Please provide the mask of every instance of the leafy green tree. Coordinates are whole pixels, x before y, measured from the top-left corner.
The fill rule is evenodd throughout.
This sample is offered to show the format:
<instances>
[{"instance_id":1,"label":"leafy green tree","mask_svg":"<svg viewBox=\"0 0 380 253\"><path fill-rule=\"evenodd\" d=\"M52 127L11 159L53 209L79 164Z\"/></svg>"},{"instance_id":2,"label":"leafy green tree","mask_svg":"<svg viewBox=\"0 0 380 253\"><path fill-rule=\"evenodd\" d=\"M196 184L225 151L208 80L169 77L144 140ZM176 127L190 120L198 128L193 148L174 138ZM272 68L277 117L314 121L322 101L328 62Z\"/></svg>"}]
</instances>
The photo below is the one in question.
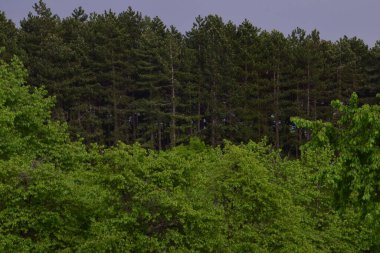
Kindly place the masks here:
<instances>
[{"instance_id":1,"label":"leafy green tree","mask_svg":"<svg viewBox=\"0 0 380 253\"><path fill-rule=\"evenodd\" d=\"M195 152L190 148L181 147L168 152L148 152L139 145L129 146L121 144L116 147L107 150L97 158L98 162L96 169L102 177L102 185L106 185L115 198L114 208L115 212L112 217L94 222L90 230L93 236L80 248L86 252L96 249L115 251L126 251L141 252L154 251L158 252L193 251L221 251L221 232L223 228L220 211L212 203L212 196L206 193L204 187L208 185L210 179L201 173L198 160L192 159ZM197 151L199 155L203 156L203 152Z\"/></svg>"},{"instance_id":2,"label":"leafy green tree","mask_svg":"<svg viewBox=\"0 0 380 253\"><path fill-rule=\"evenodd\" d=\"M53 98L45 98L47 92L41 89L22 86L25 82L27 74L22 64L18 58L14 57L10 63L6 63L0 59L0 75L1 95L0 106L1 114L1 146L0 157L3 159L8 159L14 155L41 155L50 150L49 146L55 142L58 144L66 141L66 136L62 135L61 131L65 129L65 126L50 120L50 109L53 105Z\"/></svg>"},{"instance_id":3,"label":"leafy green tree","mask_svg":"<svg viewBox=\"0 0 380 253\"><path fill-rule=\"evenodd\" d=\"M246 145L240 146L235 146L227 143L222 156L221 153L215 163L217 164L214 174L217 189L215 193L217 203L223 207L227 229L226 234L228 243L227 249L231 252L275 252L306 251L309 246L301 233L300 212L293 204L292 197L286 188L281 185L276 183L277 163L281 163L276 156L272 153L265 155L269 147L251 142Z\"/></svg>"},{"instance_id":4,"label":"leafy green tree","mask_svg":"<svg viewBox=\"0 0 380 253\"><path fill-rule=\"evenodd\" d=\"M364 221L365 226L371 224L368 234L375 237L370 238L373 252L379 248L379 242L375 235L379 230L379 224L375 221L378 216L379 204L378 194L379 188L379 174L378 167L379 145L379 123L380 107L377 105L370 105L366 104L360 107L357 94L354 92L350 99L350 103L347 106L338 100L332 102L333 106L339 114L339 118L335 124L328 122L294 119L297 126L313 130L313 137L310 143L307 144L306 148L313 150L329 149L336 156L333 160L333 166L324 169L321 173L332 186L335 199L333 205L338 209L346 210L351 208L360 215L362 221Z\"/></svg>"},{"instance_id":5,"label":"leafy green tree","mask_svg":"<svg viewBox=\"0 0 380 253\"><path fill-rule=\"evenodd\" d=\"M83 145L70 142L66 125L52 121L50 111L53 106L54 99L46 96L45 90L24 85L26 77L26 71L19 60L15 56L9 64L0 60L0 140L1 151L0 156L0 252L40 252L65 250L74 250L76 246L85 240L87 226L95 216L100 215L103 209L98 205L103 202L103 198L98 198L102 191L94 182L95 175L82 169L86 167L88 156ZM91 214L92 210L98 210Z\"/></svg>"}]
</instances>

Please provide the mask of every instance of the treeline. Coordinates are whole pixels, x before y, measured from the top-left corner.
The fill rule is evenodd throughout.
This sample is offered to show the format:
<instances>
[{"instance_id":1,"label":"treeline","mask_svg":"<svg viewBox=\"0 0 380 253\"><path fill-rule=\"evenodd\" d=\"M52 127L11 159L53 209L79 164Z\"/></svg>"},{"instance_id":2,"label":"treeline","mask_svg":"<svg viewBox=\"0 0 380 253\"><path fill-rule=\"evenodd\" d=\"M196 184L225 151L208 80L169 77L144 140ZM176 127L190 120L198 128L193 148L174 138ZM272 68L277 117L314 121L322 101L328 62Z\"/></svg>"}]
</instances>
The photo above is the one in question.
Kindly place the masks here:
<instances>
[{"instance_id":1,"label":"treeline","mask_svg":"<svg viewBox=\"0 0 380 253\"><path fill-rule=\"evenodd\" d=\"M310 132L295 127L289 120L291 116L334 121L334 114L329 105L331 100L337 98L343 101L354 91L358 92L364 102L371 103L380 86L380 42L370 49L361 39L344 37L335 42L322 40L316 30L309 33L299 27L287 36L277 31L269 32L256 27L247 20L238 25L224 21L218 16L197 17L191 30L183 35L173 27L166 27L158 17L149 18L130 8L118 14L108 10L102 14L86 14L82 8L75 9L70 17L60 19L43 2L39 2L33 6L34 11L22 20L19 29L4 14L0 14L0 46L5 46L4 58L14 54L21 57L29 72L28 83L38 87L43 86L58 100L52 114L54 118L68 122L70 132L73 138L83 137L87 143L96 142L112 146L119 140L129 144L139 142L145 147L160 149L184 143L191 136L197 136L213 146L220 145L225 138L237 143L258 140L267 135L274 147L280 147L288 154L299 156L299 146L310 137Z\"/></svg>"},{"instance_id":2,"label":"treeline","mask_svg":"<svg viewBox=\"0 0 380 253\"><path fill-rule=\"evenodd\" d=\"M380 252L379 173L380 109L378 105L359 107L357 96L353 94L348 107L335 100L334 105L340 115L336 124L293 119L297 126L313 131L312 140L302 148L302 159L283 159L279 152L264 142L235 145L227 141L215 149L194 138L186 145L182 145L163 151L142 148L140 144L128 145L120 143L116 146L88 145L70 140L66 124L51 120L50 109L55 105L45 90L23 85L27 74L19 59L13 58L8 62L0 61L0 252L192 252L335 253Z\"/></svg>"}]
</instances>

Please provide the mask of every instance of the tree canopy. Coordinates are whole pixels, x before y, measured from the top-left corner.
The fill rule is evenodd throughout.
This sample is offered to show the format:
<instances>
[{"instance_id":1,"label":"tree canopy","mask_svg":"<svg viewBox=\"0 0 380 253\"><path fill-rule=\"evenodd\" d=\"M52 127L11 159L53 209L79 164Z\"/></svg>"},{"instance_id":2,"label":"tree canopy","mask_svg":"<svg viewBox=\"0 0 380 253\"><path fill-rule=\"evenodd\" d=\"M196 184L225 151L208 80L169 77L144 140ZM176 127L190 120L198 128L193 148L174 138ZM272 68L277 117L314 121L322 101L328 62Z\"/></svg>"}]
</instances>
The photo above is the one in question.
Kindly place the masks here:
<instances>
[{"instance_id":1,"label":"tree canopy","mask_svg":"<svg viewBox=\"0 0 380 253\"><path fill-rule=\"evenodd\" d=\"M26 71L17 57L8 62L0 61L1 135L0 180L0 251L5 252L44 252L48 251L87 252L329 252L376 252L379 246L378 199L378 125L379 106L357 105L357 95L353 95L347 107L338 102L333 103L341 114L336 126L319 121L295 120L297 126L312 129L312 139L303 149L302 159L288 160L264 141L259 143L251 141L246 144L236 145L228 141L213 149L199 139L191 139L189 144L162 151L143 148L140 144L128 145L122 143L109 147L98 145L86 146L80 142L71 142L66 125L50 119L53 101L42 88L34 88L25 85Z\"/></svg>"},{"instance_id":2,"label":"tree canopy","mask_svg":"<svg viewBox=\"0 0 380 253\"><path fill-rule=\"evenodd\" d=\"M380 246L380 170L380 107L375 94L379 91L379 43L370 49L361 39L344 37L336 42L322 40L317 29L309 33L298 27L288 37L278 31L264 31L246 20L238 26L215 15L196 18L193 28L183 35L173 27L167 28L160 18L146 17L130 8L119 14L110 11L88 14L81 8L74 9L72 16L62 19L55 14L40 0L18 28L0 12L0 47L6 47L0 50L0 252L321 252L380 252Z\"/></svg>"}]
</instances>

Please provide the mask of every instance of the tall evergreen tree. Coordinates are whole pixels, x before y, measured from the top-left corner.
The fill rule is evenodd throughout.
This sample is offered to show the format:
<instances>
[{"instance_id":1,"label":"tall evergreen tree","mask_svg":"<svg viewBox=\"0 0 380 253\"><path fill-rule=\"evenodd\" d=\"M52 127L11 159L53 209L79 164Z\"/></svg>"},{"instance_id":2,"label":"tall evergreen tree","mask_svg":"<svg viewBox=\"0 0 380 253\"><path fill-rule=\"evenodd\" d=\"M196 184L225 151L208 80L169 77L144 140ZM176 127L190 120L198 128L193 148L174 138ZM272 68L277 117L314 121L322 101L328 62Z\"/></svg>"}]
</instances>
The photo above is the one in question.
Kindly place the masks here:
<instances>
[{"instance_id":1,"label":"tall evergreen tree","mask_svg":"<svg viewBox=\"0 0 380 253\"><path fill-rule=\"evenodd\" d=\"M368 63L367 65L366 63L367 68L366 68L368 75L369 80L368 85L364 86L362 89L362 94L366 94L367 98L374 97L375 94L380 93L380 87L379 89L380 79L380 40L377 40L375 44L370 50L370 59ZM373 103L374 102L368 99L367 99L366 103L367 102Z\"/></svg>"},{"instance_id":2,"label":"tall evergreen tree","mask_svg":"<svg viewBox=\"0 0 380 253\"><path fill-rule=\"evenodd\" d=\"M230 101L227 95L224 91L233 91L233 75L232 42L233 34L237 28L231 23L226 25L220 17L210 15L203 19L198 17L192 31L188 34L189 39L193 41L192 45L198 52L197 56L199 76L198 99L198 130L201 131L201 121L203 124L203 130L208 130L205 134L213 146L219 144L224 131L229 123L227 118L230 105Z\"/></svg>"},{"instance_id":3,"label":"tall evergreen tree","mask_svg":"<svg viewBox=\"0 0 380 253\"><path fill-rule=\"evenodd\" d=\"M336 55L337 71L337 89L339 97L337 98L341 99L349 97L352 92L359 90L359 86L363 86L367 82L367 78L365 70L364 65L368 58L368 46L361 40L355 37L351 38L345 36L336 43L337 49Z\"/></svg>"},{"instance_id":4,"label":"tall evergreen tree","mask_svg":"<svg viewBox=\"0 0 380 253\"><path fill-rule=\"evenodd\" d=\"M281 144L280 135L281 130L287 131L285 123L286 121L282 111L287 105L282 103L287 101L282 98L288 94L284 92L288 90L286 79L289 70L287 62L289 51L288 42L282 33L274 30L270 33L266 32L261 35L262 42L261 43L262 48L261 55L261 60L263 64L261 75L262 82L261 87L263 94L262 96L264 105L266 109L264 116L264 122L268 119L266 124L270 123L270 131L263 134L269 135L271 138L275 147L279 148Z\"/></svg>"},{"instance_id":5,"label":"tall evergreen tree","mask_svg":"<svg viewBox=\"0 0 380 253\"><path fill-rule=\"evenodd\" d=\"M94 76L96 76L95 84L99 84L99 92L96 103L104 134L104 142L108 144L116 143L119 139L128 143L136 138L130 133L133 126L133 110L130 106L133 101L133 91L135 88L134 84L136 79L136 60L135 51L137 47L137 42L141 27L141 15L129 8L128 10L117 15L111 11L106 12L101 15L93 15L90 20L87 41L91 47L90 54L90 61L89 66Z\"/></svg>"},{"instance_id":6,"label":"tall evergreen tree","mask_svg":"<svg viewBox=\"0 0 380 253\"><path fill-rule=\"evenodd\" d=\"M140 116L140 122L138 128L139 141L151 147L161 149L163 142L163 132L165 125L165 115L163 108L169 104L171 100L165 100L164 94L170 87L170 79L165 73L164 67L163 52L166 34L166 27L160 19L157 17L153 19L145 18L145 25L137 53L138 58L137 65L137 72L138 74L136 94L137 94L134 104Z\"/></svg>"},{"instance_id":7,"label":"tall evergreen tree","mask_svg":"<svg viewBox=\"0 0 380 253\"><path fill-rule=\"evenodd\" d=\"M171 104L170 113L170 144L173 148L176 145L178 128L177 127L178 115L178 105L180 100L178 99L180 82L178 72L180 67L181 61L180 63L181 51L183 50L182 35L174 28L176 27L171 26L166 35L167 39L167 44L166 44L169 48L168 53L169 61L165 64L166 72L169 72L170 84L171 88L170 95L171 99L170 100Z\"/></svg>"},{"instance_id":8,"label":"tall evergreen tree","mask_svg":"<svg viewBox=\"0 0 380 253\"><path fill-rule=\"evenodd\" d=\"M50 93L56 97L57 101L56 106L53 112L53 117L63 120L67 119L65 104L64 100L67 96L64 94L66 82L66 71L70 66L70 59L71 53L69 48L64 44L62 37L59 35L60 29L61 21L57 15L54 15L44 2L41 0L33 5L34 13L30 12L27 17L21 21L20 42L21 49L25 52L22 56L25 63L29 71L28 82L34 86L45 86Z\"/></svg>"},{"instance_id":9,"label":"tall evergreen tree","mask_svg":"<svg viewBox=\"0 0 380 253\"><path fill-rule=\"evenodd\" d=\"M20 53L18 49L18 31L15 25L11 20L7 18L5 13L0 11L0 48L4 48L6 49L2 52L3 56L3 58L9 60L11 59L12 55Z\"/></svg>"},{"instance_id":10,"label":"tall evergreen tree","mask_svg":"<svg viewBox=\"0 0 380 253\"><path fill-rule=\"evenodd\" d=\"M66 70L66 90L65 105L68 114L67 118L72 136L76 135L84 138L87 143L92 142L102 142L103 138L103 134L102 125L97 106L98 97L100 93L100 87L96 82L96 76L91 72L89 52L91 47L87 40L89 35L88 16L80 6L72 12L71 16L62 20L61 36L65 44L70 50L70 55L69 66Z\"/></svg>"},{"instance_id":11,"label":"tall evergreen tree","mask_svg":"<svg viewBox=\"0 0 380 253\"><path fill-rule=\"evenodd\" d=\"M263 116L261 113L262 111L260 100L259 83L260 61L259 57L260 43L260 29L254 26L246 19L243 23L238 26L234 46L235 54L234 61L235 69L234 71L236 83L235 89L237 94L235 95L233 104L236 112L232 116L234 128L231 132L231 138L240 141L246 141L252 139L259 140L261 137L261 133L262 129L259 122Z\"/></svg>"}]
</instances>

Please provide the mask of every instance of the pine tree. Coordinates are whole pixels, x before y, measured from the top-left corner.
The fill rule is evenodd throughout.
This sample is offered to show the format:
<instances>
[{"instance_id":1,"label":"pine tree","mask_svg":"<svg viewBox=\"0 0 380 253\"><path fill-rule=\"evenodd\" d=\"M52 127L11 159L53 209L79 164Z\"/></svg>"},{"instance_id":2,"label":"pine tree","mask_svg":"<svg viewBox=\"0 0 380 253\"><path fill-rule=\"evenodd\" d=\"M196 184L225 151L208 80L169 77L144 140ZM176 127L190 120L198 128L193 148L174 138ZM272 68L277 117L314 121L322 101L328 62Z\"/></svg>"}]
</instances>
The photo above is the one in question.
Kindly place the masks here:
<instances>
[{"instance_id":1,"label":"pine tree","mask_svg":"<svg viewBox=\"0 0 380 253\"><path fill-rule=\"evenodd\" d=\"M199 84L198 91L198 131L208 130L200 134L206 136L210 143L214 146L220 143L222 135L223 135L227 125L232 123L227 122L228 113L230 105L230 101L225 91L228 90L233 91L233 76L232 40L237 28L231 23L226 25L220 17L210 15L203 19L198 17L191 32L187 34L192 42L193 50L197 52L198 75L198 80Z\"/></svg>"},{"instance_id":2,"label":"pine tree","mask_svg":"<svg viewBox=\"0 0 380 253\"><path fill-rule=\"evenodd\" d=\"M337 83L339 99L343 100L343 98L349 97L352 92L356 91L367 82L367 78L365 70L364 65L368 58L368 46L361 40L355 37L351 38L345 36L336 43L337 49L336 59L337 65Z\"/></svg>"},{"instance_id":3,"label":"pine tree","mask_svg":"<svg viewBox=\"0 0 380 253\"><path fill-rule=\"evenodd\" d=\"M262 121L266 124L269 124L272 129L263 133L270 136L275 147L279 148L281 145L280 134L281 130L287 131L286 125L284 123L286 119L283 114L282 110L286 108L286 104L282 104L287 101L283 97L288 95L284 92L288 89L286 81L286 76L289 70L287 62L289 51L288 46L289 46L287 41L283 34L275 30L270 33L266 32L261 34L261 59L262 63L261 76L261 96L264 109L263 117Z\"/></svg>"},{"instance_id":4,"label":"pine tree","mask_svg":"<svg viewBox=\"0 0 380 253\"><path fill-rule=\"evenodd\" d=\"M380 87L379 89L380 79L380 40L377 40L375 44L370 50L370 59L368 63L366 64L367 68L366 68L368 75L369 80L368 85L363 87L362 89L362 93L366 94L367 97L373 97L378 93L380 93ZM366 102L373 103L368 98Z\"/></svg>"},{"instance_id":5,"label":"pine tree","mask_svg":"<svg viewBox=\"0 0 380 253\"><path fill-rule=\"evenodd\" d=\"M166 32L166 27L160 19L157 17L153 19L145 18L145 25L137 52L138 61L136 66L138 75L136 85L137 84L135 101L133 103L140 118L139 124L137 128L139 137L137 140L145 144L150 147L161 149L163 145L164 134L166 115L164 108L171 103L165 100L165 95L170 87L170 81L169 76L165 75L163 54Z\"/></svg>"},{"instance_id":6,"label":"pine tree","mask_svg":"<svg viewBox=\"0 0 380 253\"><path fill-rule=\"evenodd\" d=\"M20 42L20 47L25 53L22 54L22 59L25 63L29 71L28 82L34 86L45 86L51 95L55 96L57 100L56 106L53 111L53 117L63 120L67 120L66 110L64 101L66 96L64 95L66 75L65 70L69 68L71 52L69 48L64 43L59 33L61 21L57 15L53 15L51 11L42 0L41 0L33 6L35 14L30 12L27 17L21 21Z\"/></svg>"},{"instance_id":7,"label":"pine tree","mask_svg":"<svg viewBox=\"0 0 380 253\"><path fill-rule=\"evenodd\" d=\"M182 35L174 28L176 27L171 26L166 35L167 41L167 47L169 47L168 53L169 58L166 65L166 71L169 72L171 90L170 95L171 95L170 126L170 144L173 148L177 142L177 135L178 129L177 125L178 117L178 108L179 100L178 96L180 83L179 84L179 79L178 72L181 64L180 60L182 47Z\"/></svg>"},{"instance_id":8,"label":"pine tree","mask_svg":"<svg viewBox=\"0 0 380 253\"><path fill-rule=\"evenodd\" d=\"M135 52L139 38L141 26L141 15L130 8L128 10L117 15L111 11L106 12L102 15L93 15L90 20L89 25L89 33L86 39L91 48L89 53L90 59L89 67L91 71L96 78L93 85L99 85L99 92L96 99L96 106L102 123L102 127L104 135L104 142L107 144L113 144L120 140L129 143L135 140L136 136L132 133L134 125L134 117L132 105L136 80L137 76L136 71L136 66L137 62Z\"/></svg>"},{"instance_id":9,"label":"pine tree","mask_svg":"<svg viewBox=\"0 0 380 253\"><path fill-rule=\"evenodd\" d=\"M259 35L260 29L252 25L249 21L246 20L238 26L236 36L234 47L235 51L236 51L234 61L235 69L234 71L236 83L235 89L237 93L234 97L234 102L233 103L235 111L231 116L231 119L235 128L232 132L230 138L234 139L237 141L247 141L251 139L258 140L261 138L261 132L262 130L259 123L261 110L259 87L259 69L260 61L259 57L260 43Z\"/></svg>"},{"instance_id":10,"label":"pine tree","mask_svg":"<svg viewBox=\"0 0 380 253\"><path fill-rule=\"evenodd\" d=\"M18 31L15 25L12 21L7 18L5 13L0 11L0 48L5 48L2 52L2 57L6 60L10 60L12 56L12 55L21 53L19 49L18 48L18 42L17 38L18 34Z\"/></svg>"},{"instance_id":11,"label":"pine tree","mask_svg":"<svg viewBox=\"0 0 380 253\"><path fill-rule=\"evenodd\" d=\"M66 85L65 83L66 93L65 105L68 115L67 119L72 137L81 136L87 143L94 142L103 142L103 133L102 124L96 104L98 95L100 92L100 87L96 82L96 76L91 71L89 58L90 46L86 40L89 35L88 16L80 6L72 12L71 16L62 20L61 31L61 35L65 44L70 50L70 54L69 67L66 68Z\"/></svg>"},{"instance_id":12,"label":"pine tree","mask_svg":"<svg viewBox=\"0 0 380 253\"><path fill-rule=\"evenodd\" d=\"M35 13L29 12L28 17L23 19L21 22L21 29L19 38L21 47L25 52L24 58L23 60L29 71L29 83L36 86L39 85L49 85L53 78L53 75L57 68L54 64L54 60L59 56L57 54L62 44L58 35L58 28L60 20L58 16L52 14L51 9L47 7L45 3L41 0L39 2L34 4L33 9ZM48 87L49 91L53 90Z\"/></svg>"}]
</instances>

